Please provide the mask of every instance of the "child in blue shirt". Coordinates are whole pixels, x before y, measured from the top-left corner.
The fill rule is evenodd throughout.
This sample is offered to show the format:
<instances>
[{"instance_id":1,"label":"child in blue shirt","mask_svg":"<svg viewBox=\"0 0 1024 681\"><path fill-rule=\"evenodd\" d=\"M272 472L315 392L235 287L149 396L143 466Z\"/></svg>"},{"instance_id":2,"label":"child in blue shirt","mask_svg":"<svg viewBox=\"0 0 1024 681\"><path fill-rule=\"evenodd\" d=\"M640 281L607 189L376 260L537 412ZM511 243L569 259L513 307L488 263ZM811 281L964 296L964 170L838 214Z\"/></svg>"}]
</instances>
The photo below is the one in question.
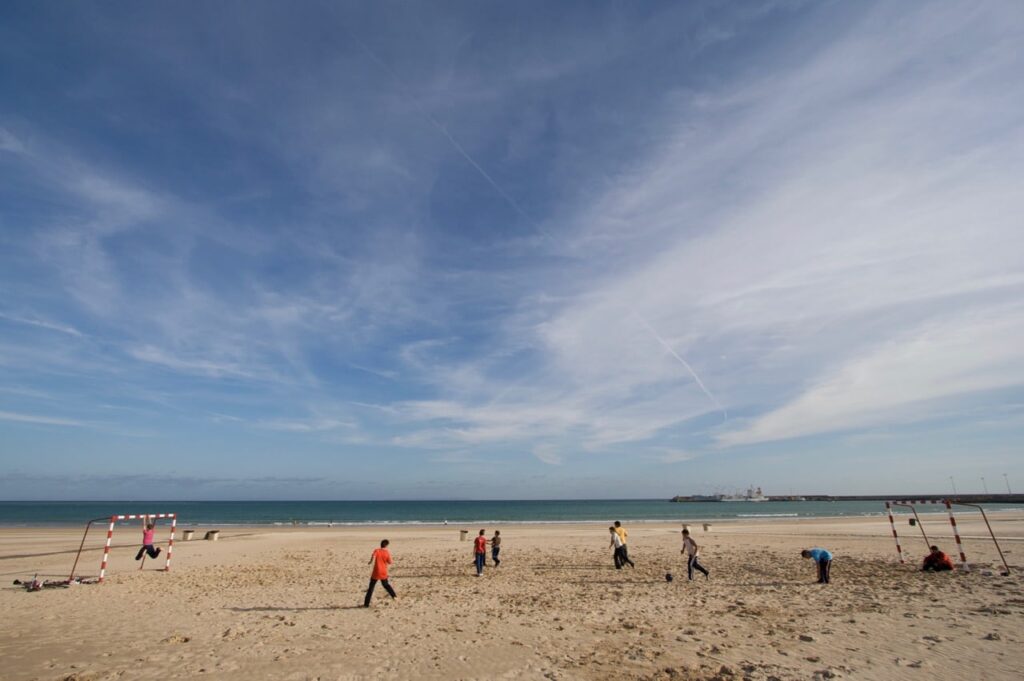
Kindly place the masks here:
<instances>
[{"instance_id":1,"label":"child in blue shirt","mask_svg":"<svg viewBox=\"0 0 1024 681\"><path fill-rule=\"evenodd\" d=\"M818 570L818 584L826 584L830 583L830 569L833 556L829 551L822 548L814 548L810 549L806 549L801 552L802 557L811 559L817 564Z\"/></svg>"}]
</instances>

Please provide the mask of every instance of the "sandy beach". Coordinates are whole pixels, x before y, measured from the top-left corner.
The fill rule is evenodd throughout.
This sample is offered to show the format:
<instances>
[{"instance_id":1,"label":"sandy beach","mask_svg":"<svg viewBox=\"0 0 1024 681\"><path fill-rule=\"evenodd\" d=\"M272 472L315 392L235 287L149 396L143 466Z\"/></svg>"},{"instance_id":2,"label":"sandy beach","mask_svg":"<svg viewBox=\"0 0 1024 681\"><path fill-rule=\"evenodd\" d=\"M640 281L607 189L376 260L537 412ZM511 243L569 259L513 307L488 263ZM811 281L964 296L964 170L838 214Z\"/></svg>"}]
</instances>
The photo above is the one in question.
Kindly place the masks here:
<instances>
[{"instance_id":1,"label":"sandy beach","mask_svg":"<svg viewBox=\"0 0 1024 681\"><path fill-rule=\"evenodd\" d=\"M885 518L717 522L706 532L696 523L692 528L712 578L687 582L678 523L628 523L632 569L614 570L605 524L501 525L503 543L502 565L475 579L469 541L460 541L459 530L477 531L475 525L305 528L195 528L221 530L219 542L176 540L171 572L160 572L163 560L149 561L141 572L134 560L138 528L118 528L106 583L27 592L11 582L38 574L48 579L67 578L82 529L0 529L1 678L10 680L215 678L220 679L814 679L1017 679L1024 664L1024 514L1008 512L992 516L1013 574L1000 577L1001 564L978 516L959 516L971 572L921 575L916 568L926 545L904 519L899 531L913 563L900 567ZM360 608L369 575L369 554L385 536L392 542L394 602L378 587L371 609ZM816 585L814 566L797 553L808 546L823 546L835 552L832 585ZM956 557L947 518L937 514L924 521L931 538ZM90 542L77 574L98 575L102 530Z\"/></svg>"}]
</instances>

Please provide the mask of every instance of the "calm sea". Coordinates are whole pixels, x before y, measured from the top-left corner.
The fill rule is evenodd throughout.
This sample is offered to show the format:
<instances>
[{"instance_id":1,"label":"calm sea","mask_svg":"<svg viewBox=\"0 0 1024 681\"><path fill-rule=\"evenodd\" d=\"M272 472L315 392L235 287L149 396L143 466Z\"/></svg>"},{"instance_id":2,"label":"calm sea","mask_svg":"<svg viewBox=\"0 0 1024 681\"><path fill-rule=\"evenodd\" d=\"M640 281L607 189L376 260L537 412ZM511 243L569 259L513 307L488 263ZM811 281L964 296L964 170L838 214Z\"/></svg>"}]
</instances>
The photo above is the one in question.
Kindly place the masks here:
<instances>
[{"instance_id":1,"label":"calm sea","mask_svg":"<svg viewBox=\"0 0 1024 681\"><path fill-rule=\"evenodd\" d=\"M147 501L0 502L0 526L80 525L91 519L104 518L116 514L177 513L181 525L230 525L415 524L462 523L534 523L636 521L688 521L757 518L800 518L881 515L884 511L883 503L871 501L815 502L724 502L672 503L665 500L570 500L566 501ZM1019 504L986 504L986 510L1019 509Z\"/></svg>"}]
</instances>

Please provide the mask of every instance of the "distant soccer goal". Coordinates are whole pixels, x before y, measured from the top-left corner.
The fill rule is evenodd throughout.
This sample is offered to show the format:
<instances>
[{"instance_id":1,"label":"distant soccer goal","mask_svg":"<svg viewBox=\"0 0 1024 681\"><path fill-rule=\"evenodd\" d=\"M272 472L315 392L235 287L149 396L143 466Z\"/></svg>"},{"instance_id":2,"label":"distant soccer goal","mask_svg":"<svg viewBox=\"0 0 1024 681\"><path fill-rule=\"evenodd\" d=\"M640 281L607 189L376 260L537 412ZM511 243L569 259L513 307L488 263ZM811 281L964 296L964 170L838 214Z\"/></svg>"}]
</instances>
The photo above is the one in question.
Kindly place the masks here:
<instances>
[{"instance_id":1,"label":"distant soccer goal","mask_svg":"<svg viewBox=\"0 0 1024 681\"><path fill-rule=\"evenodd\" d=\"M121 521L140 520L145 524L148 520L165 519L170 519L170 531L165 558L164 571L169 571L171 562L177 517L176 513L153 513L151 514L132 514L118 515L90 520L86 525L81 544L72 569L69 581L73 580L79 559L84 546L86 538L93 523L109 520L109 524L98 581L103 582L106 574L114 530L117 523Z\"/></svg>"}]
</instances>

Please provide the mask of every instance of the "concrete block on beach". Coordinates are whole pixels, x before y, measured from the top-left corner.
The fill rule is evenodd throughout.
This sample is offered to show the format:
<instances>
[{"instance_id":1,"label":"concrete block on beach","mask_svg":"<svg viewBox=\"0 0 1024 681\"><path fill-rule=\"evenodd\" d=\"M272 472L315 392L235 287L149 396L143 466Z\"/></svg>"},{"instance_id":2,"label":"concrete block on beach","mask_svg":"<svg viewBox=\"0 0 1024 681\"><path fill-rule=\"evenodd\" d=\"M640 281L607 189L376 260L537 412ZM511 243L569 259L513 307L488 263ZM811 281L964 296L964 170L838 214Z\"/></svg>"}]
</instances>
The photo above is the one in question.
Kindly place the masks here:
<instances>
[{"instance_id":1,"label":"concrete block on beach","mask_svg":"<svg viewBox=\"0 0 1024 681\"><path fill-rule=\"evenodd\" d=\"M219 536L219 530L210 530L205 533L204 540L217 541Z\"/></svg>"}]
</instances>

